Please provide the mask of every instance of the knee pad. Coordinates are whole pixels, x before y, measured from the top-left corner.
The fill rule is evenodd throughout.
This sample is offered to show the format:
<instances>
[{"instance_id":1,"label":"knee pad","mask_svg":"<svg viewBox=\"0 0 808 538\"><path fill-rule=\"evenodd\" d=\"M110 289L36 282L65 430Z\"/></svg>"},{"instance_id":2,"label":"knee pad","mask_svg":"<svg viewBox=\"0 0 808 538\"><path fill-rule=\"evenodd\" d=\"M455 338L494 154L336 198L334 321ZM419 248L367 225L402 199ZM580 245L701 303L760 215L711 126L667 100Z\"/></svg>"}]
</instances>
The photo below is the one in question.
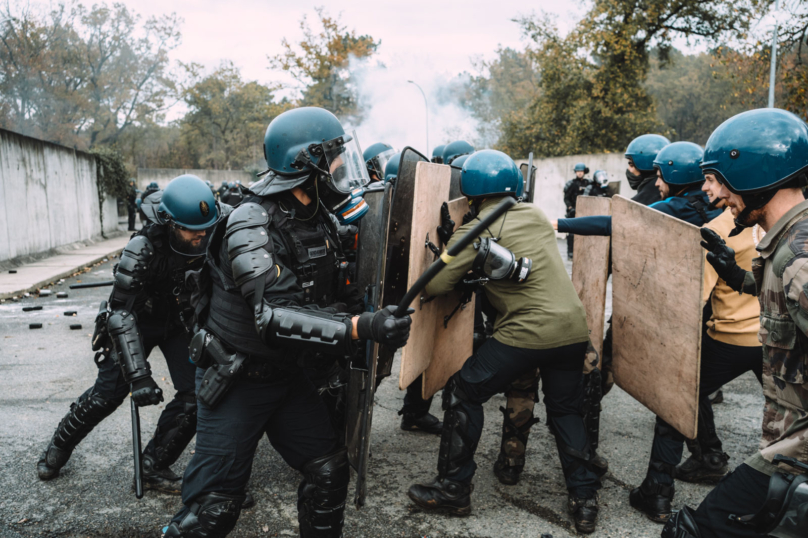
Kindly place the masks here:
<instances>
[{"instance_id":1,"label":"knee pad","mask_svg":"<svg viewBox=\"0 0 808 538\"><path fill-rule=\"evenodd\" d=\"M218 493L209 493L199 497L190 505L189 509L180 521L171 523L165 533L165 537L186 538L223 538L233 530L240 514L241 506L245 499L245 495L230 495Z\"/></svg>"},{"instance_id":2,"label":"knee pad","mask_svg":"<svg viewBox=\"0 0 808 538\"><path fill-rule=\"evenodd\" d=\"M468 398L460 386L460 374L458 371L449 379L443 391L442 400L442 409L445 411L457 407L460 403L468 401Z\"/></svg>"},{"instance_id":3,"label":"knee pad","mask_svg":"<svg viewBox=\"0 0 808 538\"><path fill-rule=\"evenodd\" d=\"M694 512L688 506L684 506L681 510L674 515L666 524L661 533L661 538L701 538L700 530L694 516Z\"/></svg>"},{"instance_id":4,"label":"knee pad","mask_svg":"<svg viewBox=\"0 0 808 538\"><path fill-rule=\"evenodd\" d=\"M298 515L301 538L329 538L342 536L343 516L350 475L346 448L341 448L336 451L311 461L304 465L303 470L304 478L298 490Z\"/></svg>"}]
</instances>

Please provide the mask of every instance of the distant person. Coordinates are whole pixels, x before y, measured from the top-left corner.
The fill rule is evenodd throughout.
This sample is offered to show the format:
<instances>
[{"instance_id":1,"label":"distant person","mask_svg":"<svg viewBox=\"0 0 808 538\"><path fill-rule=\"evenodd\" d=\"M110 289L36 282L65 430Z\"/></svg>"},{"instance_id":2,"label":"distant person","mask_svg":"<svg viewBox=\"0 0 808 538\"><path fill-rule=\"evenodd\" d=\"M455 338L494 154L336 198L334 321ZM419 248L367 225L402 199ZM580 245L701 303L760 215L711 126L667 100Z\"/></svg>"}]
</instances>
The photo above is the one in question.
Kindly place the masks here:
<instances>
[{"instance_id":1,"label":"distant person","mask_svg":"<svg viewBox=\"0 0 808 538\"><path fill-rule=\"evenodd\" d=\"M128 215L128 231L136 231L135 224L135 218L137 210L137 191L136 184L134 179L130 179L126 194L126 203Z\"/></svg>"},{"instance_id":2,"label":"distant person","mask_svg":"<svg viewBox=\"0 0 808 538\"><path fill-rule=\"evenodd\" d=\"M140 199L140 203L138 203L138 212L140 216L141 225L145 225L148 221L148 219L142 208L142 202L149 196L155 192L160 191L158 184L155 182L151 182L146 188L146 190L141 194Z\"/></svg>"},{"instance_id":3,"label":"distant person","mask_svg":"<svg viewBox=\"0 0 808 538\"><path fill-rule=\"evenodd\" d=\"M585 177L589 170L585 163L577 163L574 167L575 177L565 184L563 189L564 201L566 208L566 218L575 218L576 205L577 197L583 194L585 189L590 183ZM573 257L574 235L568 232L567 237L567 256L570 261Z\"/></svg>"}]
</instances>

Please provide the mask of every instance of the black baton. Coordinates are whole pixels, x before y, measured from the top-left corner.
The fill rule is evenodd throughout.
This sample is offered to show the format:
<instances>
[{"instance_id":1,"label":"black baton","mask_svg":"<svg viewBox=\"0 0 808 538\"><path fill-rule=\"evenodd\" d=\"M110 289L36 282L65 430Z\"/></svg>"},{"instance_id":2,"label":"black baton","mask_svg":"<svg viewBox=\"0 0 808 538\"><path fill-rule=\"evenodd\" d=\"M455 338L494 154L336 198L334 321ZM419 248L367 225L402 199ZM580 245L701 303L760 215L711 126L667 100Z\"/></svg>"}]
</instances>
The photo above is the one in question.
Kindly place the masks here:
<instances>
[{"instance_id":1,"label":"black baton","mask_svg":"<svg viewBox=\"0 0 808 538\"><path fill-rule=\"evenodd\" d=\"M506 197L486 216L446 251L421 275L407 292L398 305L394 315L399 318L404 316L413 300L422 292L432 279L458 254L470 244L501 216L517 203L516 198Z\"/></svg>"},{"instance_id":2,"label":"black baton","mask_svg":"<svg viewBox=\"0 0 808 538\"><path fill-rule=\"evenodd\" d=\"M134 461L135 493L137 499L141 499L143 496L142 471L140 429L139 409L132 398L130 393L132 428L133 453Z\"/></svg>"},{"instance_id":3,"label":"black baton","mask_svg":"<svg viewBox=\"0 0 808 538\"><path fill-rule=\"evenodd\" d=\"M111 280L112 281L103 281L97 282L83 283L73 284L68 287L71 289L77 289L92 288L99 287L110 286L114 285L115 281Z\"/></svg>"}]
</instances>

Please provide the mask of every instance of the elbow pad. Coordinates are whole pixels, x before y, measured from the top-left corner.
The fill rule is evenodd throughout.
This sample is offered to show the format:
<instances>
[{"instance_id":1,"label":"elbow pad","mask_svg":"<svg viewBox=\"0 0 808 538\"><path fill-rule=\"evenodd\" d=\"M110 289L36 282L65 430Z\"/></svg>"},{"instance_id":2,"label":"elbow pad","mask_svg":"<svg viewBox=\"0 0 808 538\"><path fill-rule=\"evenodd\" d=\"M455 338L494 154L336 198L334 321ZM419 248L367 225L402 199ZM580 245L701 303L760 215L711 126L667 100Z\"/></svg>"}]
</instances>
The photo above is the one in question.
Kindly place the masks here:
<instances>
[{"instance_id":1,"label":"elbow pad","mask_svg":"<svg viewBox=\"0 0 808 538\"><path fill-rule=\"evenodd\" d=\"M122 369L126 383L130 383L138 379L152 375L150 369L138 330L134 315L126 311L115 311L110 315L107 326L109 334L118 357L118 362Z\"/></svg>"},{"instance_id":2,"label":"elbow pad","mask_svg":"<svg viewBox=\"0 0 808 538\"><path fill-rule=\"evenodd\" d=\"M115 286L116 290L130 295L134 295L141 291L145 283L145 279L149 263L154 254L154 249L149 239L142 235L138 235L129 241L122 253L115 275Z\"/></svg>"},{"instance_id":3,"label":"elbow pad","mask_svg":"<svg viewBox=\"0 0 808 538\"><path fill-rule=\"evenodd\" d=\"M348 355L353 353L355 347L352 338L352 327L351 316L347 314L333 314L319 311L289 308L272 308L265 303L262 312L256 318L256 327L264 342L271 346L293 347L333 355Z\"/></svg>"}]
</instances>

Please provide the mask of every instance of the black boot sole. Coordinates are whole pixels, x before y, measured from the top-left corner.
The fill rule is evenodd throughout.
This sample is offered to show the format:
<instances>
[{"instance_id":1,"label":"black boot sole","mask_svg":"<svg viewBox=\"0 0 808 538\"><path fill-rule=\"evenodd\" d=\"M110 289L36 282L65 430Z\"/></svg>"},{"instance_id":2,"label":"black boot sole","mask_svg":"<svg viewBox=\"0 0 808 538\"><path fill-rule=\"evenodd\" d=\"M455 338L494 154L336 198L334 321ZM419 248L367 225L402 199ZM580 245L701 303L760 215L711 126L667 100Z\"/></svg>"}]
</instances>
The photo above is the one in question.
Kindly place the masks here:
<instances>
[{"instance_id":1,"label":"black boot sole","mask_svg":"<svg viewBox=\"0 0 808 538\"><path fill-rule=\"evenodd\" d=\"M471 505L463 507L457 507L444 505L436 506L415 497L408 492L408 497L417 505L421 508L430 512L436 513L440 512L459 517L465 517L471 514Z\"/></svg>"},{"instance_id":2,"label":"black boot sole","mask_svg":"<svg viewBox=\"0 0 808 538\"><path fill-rule=\"evenodd\" d=\"M596 523L592 522L594 523L588 524L581 524L575 523L575 527L577 532L581 534L589 534L593 533L596 529Z\"/></svg>"},{"instance_id":3,"label":"black boot sole","mask_svg":"<svg viewBox=\"0 0 808 538\"><path fill-rule=\"evenodd\" d=\"M639 511L645 515L649 519L654 522L664 524L668 522L672 515L672 512L650 512L643 506L639 506L630 500L630 505L635 509Z\"/></svg>"},{"instance_id":4,"label":"black boot sole","mask_svg":"<svg viewBox=\"0 0 808 538\"><path fill-rule=\"evenodd\" d=\"M729 471L728 469L722 473L714 472L698 474L680 475L678 472L675 479L690 483L713 485L717 484L721 479L725 477Z\"/></svg>"},{"instance_id":5,"label":"black boot sole","mask_svg":"<svg viewBox=\"0 0 808 538\"><path fill-rule=\"evenodd\" d=\"M172 496L177 496L181 495L182 491L182 485L181 481L177 486L166 486L161 484L157 484L149 483L147 480L143 480L143 491L153 491L164 494ZM135 491L134 481L132 485L132 490Z\"/></svg>"},{"instance_id":6,"label":"black boot sole","mask_svg":"<svg viewBox=\"0 0 808 538\"><path fill-rule=\"evenodd\" d=\"M402 431L422 433L432 435L442 435L442 428L438 430L434 430L434 431L423 429L415 425L409 425L401 424L400 428Z\"/></svg>"},{"instance_id":7,"label":"black boot sole","mask_svg":"<svg viewBox=\"0 0 808 538\"><path fill-rule=\"evenodd\" d=\"M38 467L37 472L38 478L42 481L49 481L58 478L60 475L60 469L50 470L49 468L47 474L43 474Z\"/></svg>"}]
</instances>

